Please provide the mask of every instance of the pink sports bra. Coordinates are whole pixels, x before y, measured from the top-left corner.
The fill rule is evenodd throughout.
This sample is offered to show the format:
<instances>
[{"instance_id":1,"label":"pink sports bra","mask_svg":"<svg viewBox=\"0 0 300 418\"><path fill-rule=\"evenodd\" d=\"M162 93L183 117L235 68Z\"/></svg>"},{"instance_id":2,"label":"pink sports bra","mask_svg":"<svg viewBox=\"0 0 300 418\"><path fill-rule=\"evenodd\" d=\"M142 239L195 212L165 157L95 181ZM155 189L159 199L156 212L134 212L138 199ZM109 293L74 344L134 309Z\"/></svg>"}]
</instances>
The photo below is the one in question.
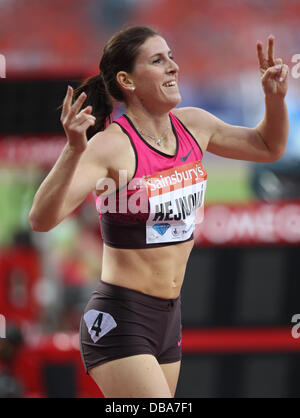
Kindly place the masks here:
<instances>
[{"instance_id":1,"label":"pink sports bra","mask_svg":"<svg viewBox=\"0 0 300 418\"><path fill-rule=\"evenodd\" d=\"M112 247L128 249L149 248L175 244L193 239L195 223L199 222L203 208L207 174L202 165L201 161L203 156L201 148L193 136L183 124L171 112L169 115L177 146L175 155L168 155L156 149L144 140L126 114L117 119L112 123L117 123L129 138L135 153L136 164L134 176L129 183L122 186L117 191L106 196L101 196L96 199L97 210L100 214L100 222L103 239L105 244Z\"/></svg>"}]
</instances>

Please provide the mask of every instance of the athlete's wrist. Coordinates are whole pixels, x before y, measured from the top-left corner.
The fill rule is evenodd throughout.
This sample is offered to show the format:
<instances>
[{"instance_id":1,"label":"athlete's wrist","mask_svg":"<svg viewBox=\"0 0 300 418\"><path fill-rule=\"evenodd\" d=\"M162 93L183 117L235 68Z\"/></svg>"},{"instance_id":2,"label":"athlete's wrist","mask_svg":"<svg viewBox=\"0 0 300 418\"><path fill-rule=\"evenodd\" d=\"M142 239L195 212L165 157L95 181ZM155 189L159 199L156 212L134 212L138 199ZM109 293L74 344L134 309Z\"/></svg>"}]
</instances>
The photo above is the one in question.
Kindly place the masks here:
<instances>
[{"instance_id":1,"label":"athlete's wrist","mask_svg":"<svg viewBox=\"0 0 300 418\"><path fill-rule=\"evenodd\" d=\"M85 147L71 144L68 141L67 144L65 146L65 151L68 155L72 156L79 157L83 154L86 149L86 145Z\"/></svg>"}]
</instances>

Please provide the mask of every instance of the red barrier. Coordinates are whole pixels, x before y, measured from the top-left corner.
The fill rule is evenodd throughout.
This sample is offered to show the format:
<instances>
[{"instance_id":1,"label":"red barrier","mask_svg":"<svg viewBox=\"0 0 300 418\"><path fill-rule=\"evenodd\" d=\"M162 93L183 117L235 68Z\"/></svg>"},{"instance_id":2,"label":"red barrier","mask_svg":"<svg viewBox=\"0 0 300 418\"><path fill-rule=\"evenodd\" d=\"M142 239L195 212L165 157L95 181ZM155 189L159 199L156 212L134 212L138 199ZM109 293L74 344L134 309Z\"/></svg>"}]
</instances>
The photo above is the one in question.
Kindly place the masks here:
<instances>
[{"instance_id":1,"label":"red barrier","mask_svg":"<svg viewBox=\"0 0 300 418\"><path fill-rule=\"evenodd\" d=\"M14 363L14 375L22 384L25 390L25 397L46 397L50 395L47 392L47 386L46 377L43 371L44 366L71 365L75 375L75 380L74 384L76 388L75 397L82 398L93 397L104 397L90 376L86 374L80 355L78 334L70 332L58 332L47 335L37 335L30 338L20 349ZM65 376L60 376L61 381Z\"/></svg>"},{"instance_id":2,"label":"red barrier","mask_svg":"<svg viewBox=\"0 0 300 418\"><path fill-rule=\"evenodd\" d=\"M41 276L41 269L39 255L35 249L31 248L26 248L14 246L4 251L0 256L0 311L9 321L19 324L26 322L34 323L39 319L40 311L40 307L36 299L34 292L36 286Z\"/></svg>"},{"instance_id":3,"label":"red barrier","mask_svg":"<svg viewBox=\"0 0 300 418\"><path fill-rule=\"evenodd\" d=\"M270 203L263 203L257 202L241 205L242 204L230 205L226 204L209 205L205 207L204 214L204 221L200 224L196 226L195 235L195 246L210 245L214 246L225 245L272 245L276 244L291 245L295 245L300 243L300 200L296 201L282 201Z\"/></svg>"},{"instance_id":4,"label":"red barrier","mask_svg":"<svg viewBox=\"0 0 300 418\"><path fill-rule=\"evenodd\" d=\"M44 167L52 167L59 156L66 142L65 136L61 135L49 135L33 136L27 135L15 136L9 135L0 137L0 161L6 164L19 164L24 165L29 164L33 164Z\"/></svg>"},{"instance_id":5,"label":"red barrier","mask_svg":"<svg viewBox=\"0 0 300 418\"><path fill-rule=\"evenodd\" d=\"M237 352L259 352L263 351L272 352L289 352L300 351L300 338L297 339L292 336L292 325L291 327L249 328L223 328L201 329L183 329L182 334L182 348L184 354L191 353L196 353Z\"/></svg>"}]
</instances>

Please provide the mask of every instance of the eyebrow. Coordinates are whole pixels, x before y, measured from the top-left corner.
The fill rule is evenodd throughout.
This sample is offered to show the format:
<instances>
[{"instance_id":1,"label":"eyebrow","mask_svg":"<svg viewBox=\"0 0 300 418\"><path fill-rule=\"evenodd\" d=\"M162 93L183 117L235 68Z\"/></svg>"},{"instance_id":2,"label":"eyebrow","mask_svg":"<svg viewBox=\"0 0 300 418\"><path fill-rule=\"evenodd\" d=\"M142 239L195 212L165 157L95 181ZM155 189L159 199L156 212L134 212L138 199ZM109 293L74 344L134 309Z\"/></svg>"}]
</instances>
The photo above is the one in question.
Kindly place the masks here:
<instances>
[{"instance_id":1,"label":"eyebrow","mask_svg":"<svg viewBox=\"0 0 300 418\"><path fill-rule=\"evenodd\" d=\"M159 52L155 54L150 57L151 58L155 57L156 56L162 56L165 54L163 52ZM173 56L172 50L168 50L168 55L172 54Z\"/></svg>"}]
</instances>

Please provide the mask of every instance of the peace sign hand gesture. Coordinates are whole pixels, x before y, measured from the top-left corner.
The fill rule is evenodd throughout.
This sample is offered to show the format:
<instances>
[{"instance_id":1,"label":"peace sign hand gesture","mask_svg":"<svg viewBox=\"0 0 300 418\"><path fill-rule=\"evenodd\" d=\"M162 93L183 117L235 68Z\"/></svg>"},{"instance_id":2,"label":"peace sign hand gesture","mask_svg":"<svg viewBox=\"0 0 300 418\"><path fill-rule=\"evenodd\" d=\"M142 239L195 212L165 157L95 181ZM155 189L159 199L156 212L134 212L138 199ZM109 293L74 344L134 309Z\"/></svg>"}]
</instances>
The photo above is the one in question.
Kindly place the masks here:
<instances>
[{"instance_id":1,"label":"peace sign hand gesture","mask_svg":"<svg viewBox=\"0 0 300 418\"><path fill-rule=\"evenodd\" d=\"M264 55L262 43L259 40L257 43L257 52L259 63L261 78L263 89L266 95L276 95L280 96L285 97L288 87L288 75L289 69L287 65L283 63L281 58L274 59L274 38L271 34L268 38L267 59Z\"/></svg>"},{"instance_id":2,"label":"peace sign hand gesture","mask_svg":"<svg viewBox=\"0 0 300 418\"><path fill-rule=\"evenodd\" d=\"M92 110L91 106L86 107L80 111L80 110L87 96L83 91L72 106L73 93L73 89L69 85L63 104L62 111L60 119L65 131L68 141L69 146L73 149L79 152L83 152L86 148L87 142L86 132L89 127L95 124L96 118L91 114Z\"/></svg>"}]
</instances>

